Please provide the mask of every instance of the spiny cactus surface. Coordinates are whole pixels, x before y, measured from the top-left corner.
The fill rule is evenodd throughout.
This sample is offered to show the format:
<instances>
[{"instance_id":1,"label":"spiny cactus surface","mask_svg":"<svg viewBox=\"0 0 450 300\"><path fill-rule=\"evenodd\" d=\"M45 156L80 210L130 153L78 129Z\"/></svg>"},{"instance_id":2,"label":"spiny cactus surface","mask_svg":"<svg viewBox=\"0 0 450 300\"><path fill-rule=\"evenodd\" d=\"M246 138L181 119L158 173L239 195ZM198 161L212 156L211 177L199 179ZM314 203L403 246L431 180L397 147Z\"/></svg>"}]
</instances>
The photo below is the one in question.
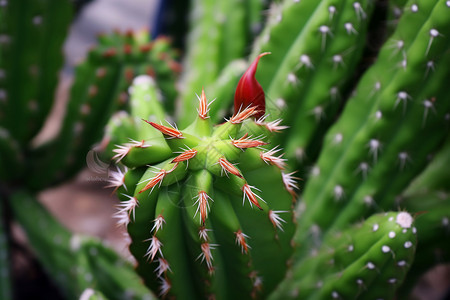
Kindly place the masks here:
<instances>
[{"instance_id":1,"label":"spiny cactus surface","mask_svg":"<svg viewBox=\"0 0 450 300\"><path fill-rule=\"evenodd\" d=\"M139 262L138 271L150 287L162 296L169 295L183 298L213 296L220 298L248 297L268 294L283 277L292 248L290 242L294 229L292 207L295 194L295 178L290 174L283 173L285 162L278 148L270 144L271 135L282 128L273 123L266 123L260 118L264 113L264 93L253 77L258 58L242 77L236 93L236 112L230 119L219 125L214 125L209 116L209 105L204 91L198 99L197 117L191 125L182 130L168 123L160 123L162 114L155 99L144 102L141 98L152 94L141 92L151 88L152 79L138 77L132 87L132 101L139 107L130 118L145 111L146 116L154 111L153 120L138 120L138 129L145 133L146 139L131 142L118 148L116 158L131 169L123 175L119 172L114 179L119 197L122 201L117 215L119 222L128 225L128 231L132 239L130 250ZM144 150L146 155L132 157L133 151ZM245 102L262 94L255 103Z\"/></svg>"}]
</instances>

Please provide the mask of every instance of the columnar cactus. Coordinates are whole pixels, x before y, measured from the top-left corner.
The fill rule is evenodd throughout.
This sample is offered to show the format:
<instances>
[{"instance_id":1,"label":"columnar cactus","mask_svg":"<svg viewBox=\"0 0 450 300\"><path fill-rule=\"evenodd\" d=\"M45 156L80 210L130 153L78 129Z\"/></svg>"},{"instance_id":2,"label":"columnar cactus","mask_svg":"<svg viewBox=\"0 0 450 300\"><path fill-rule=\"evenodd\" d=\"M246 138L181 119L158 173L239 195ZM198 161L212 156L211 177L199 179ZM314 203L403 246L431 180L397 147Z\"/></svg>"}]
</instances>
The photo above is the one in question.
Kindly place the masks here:
<instances>
[{"instance_id":1,"label":"columnar cactus","mask_svg":"<svg viewBox=\"0 0 450 300\"><path fill-rule=\"evenodd\" d=\"M257 76L265 90L269 100L267 104L268 120L282 118L284 123L289 125L288 131L277 139L286 150L286 155L293 167L303 173L305 165L316 159L325 131L335 119L343 100L354 81L353 75L364 49L368 25L374 6L373 1L330 1L284 1L271 7L268 23L256 43L252 55L254 57L261 52L267 51L273 53L258 71Z\"/></svg>"},{"instance_id":2,"label":"columnar cactus","mask_svg":"<svg viewBox=\"0 0 450 300\"><path fill-rule=\"evenodd\" d=\"M413 225L413 217L406 212L390 213L372 215L369 219L348 229L331 234L318 250L313 252L302 264L294 266L287 278L271 296L271 299L285 299L289 298L304 299L391 299L395 294L396 289L400 286L414 258L416 243L416 229Z\"/></svg>"},{"instance_id":3,"label":"columnar cactus","mask_svg":"<svg viewBox=\"0 0 450 300\"><path fill-rule=\"evenodd\" d=\"M151 89L152 81L149 77L137 77L131 89L133 102L136 107L131 118L143 113L144 120L134 128L144 138L118 147L116 158L129 168L125 175L118 173L114 178L121 203L118 214L119 222L128 225L128 231L132 239L130 250L138 261L138 271L145 280L146 284L163 296L168 294L193 299L209 295L225 298L266 295L273 290L286 271L286 262L292 251L290 243L293 232L292 200L295 195L295 178L289 173L283 173L285 161L276 145L269 145L272 135L283 128L276 124L264 122L264 93L253 77L260 55L240 80L236 93L235 114L224 123L214 126L209 115L209 103L203 90L198 99L197 117L190 126L182 130L169 123L163 123L158 101L143 91ZM134 151L146 151L146 156L134 155ZM149 113L154 113L151 120L147 120Z\"/></svg>"},{"instance_id":4,"label":"columnar cactus","mask_svg":"<svg viewBox=\"0 0 450 300\"><path fill-rule=\"evenodd\" d=\"M95 287L110 299L154 299L151 293L141 282L139 278L135 273L131 264L125 261L111 249L98 240L69 232L29 193L25 191L15 193L11 202L11 207L26 233L38 258L55 280L68 299L78 299L85 289Z\"/></svg>"},{"instance_id":5,"label":"columnar cactus","mask_svg":"<svg viewBox=\"0 0 450 300\"><path fill-rule=\"evenodd\" d=\"M64 120L61 131L57 138L33 150L31 170L34 175L29 177L29 185L37 188L60 181L72 175L85 164L85 155L91 147L103 135L103 127L115 111L126 106L128 100L127 89L136 74L148 73L154 76L161 87L167 110L172 111L175 89L174 81L179 68L178 64L174 59L176 54L168 46L168 41L164 37L150 42L147 30L135 33L123 33L117 32L107 35L100 36L98 46L91 50L86 61L77 67L75 77L76 79L71 90L71 97L67 110L67 116Z\"/></svg>"}]
</instances>

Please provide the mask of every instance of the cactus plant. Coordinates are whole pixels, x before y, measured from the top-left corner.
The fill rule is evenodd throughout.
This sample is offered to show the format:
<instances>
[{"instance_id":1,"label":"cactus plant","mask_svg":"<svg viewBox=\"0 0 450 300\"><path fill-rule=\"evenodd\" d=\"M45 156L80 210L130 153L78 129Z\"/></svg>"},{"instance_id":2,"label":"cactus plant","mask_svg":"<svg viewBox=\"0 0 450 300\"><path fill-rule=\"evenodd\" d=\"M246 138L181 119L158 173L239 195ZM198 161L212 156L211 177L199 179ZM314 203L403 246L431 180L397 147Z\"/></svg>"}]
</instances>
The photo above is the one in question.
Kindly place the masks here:
<instances>
[{"instance_id":1,"label":"cactus plant","mask_svg":"<svg viewBox=\"0 0 450 300\"><path fill-rule=\"evenodd\" d=\"M0 116L0 192L5 226L15 217L26 232L37 256L68 298L96 299L133 298L200 298L391 299L406 296L417 277L436 262L436 252L449 250L444 241L448 233L448 186L447 165L450 104L444 83L449 74L450 50L450 3L445 0L392 0L383 8L377 1L312 0L271 2L264 28L254 43L249 20L262 20L265 4L260 1L201 1L191 1L191 16L179 84L175 85L180 67L166 37L151 41L145 33L115 33L99 37L99 44L78 69L62 131L54 140L33 149L27 142L37 129L12 127L12 106L18 106L19 121L28 117L28 109L19 103L2 102ZM108 124L98 151L118 164L110 183L120 201L115 216L131 236L130 250L137 262L136 270L97 240L73 235L56 222L36 200L35 192L65 179L81 167L84 156ZM17 7L0 0L1 41L19 42L10 20L25 22ZM19 94L5 77L0 75L0 98ZM384 45L376 52L367 41L377 26L386 32L377 42ZM0 65L3 71L21 60L5 60L6 55L14 55L10 48L1 48ZM59 59L52 61L48 72L54 74ZM5 255L0 256L0 269L6 269ZM9 286L9 277L1 278L0 285ZM47 233L41 229L42 224L53 224ZM438 151L435 162L430 164L430 154ZM298 177L302 177L303 188L296 189ZM30 94L40 87L33 80ZM36 123L38 129L47 112ZM15 14L6 15L13 6Z\"/></svg>"},{"instance_id":2,"label":"cactus plant","mask_svg":"<svg viewBox=\"0 0 450 300\"><path fill-rule=\"evenodd\" d=\"M118 196L122 201L118 215L120 223L127 224L132 242L130 250L138 261L138 271L152 289L162 295L166 294L196 298L212 295L227 298L270 293L286 270L286 261L293 249L289 246L293 231L293 220L291 211L294 182L290 174L283 173L284 161L274 145L269 145L268 137L274 129L271 125L251 118L265 111L253 103L246 103L239 98L241 106L231 118L222 124L214 126L208 114L209 104L204 91L199 98L198 116L190 126L180 131L175 125L156 123L164 118L156 98L143 101L144 96L158 95L147 91L155 86L149 77L137 77L131 88L131 100L135 106L129 123L136 119L142 125L131 128L147 138L130 146L121 146L116 150L118 159L128 168L128 172L115 178ZM251 100L256 91L251 89L255 83L251 80L257 60L240 81L242 90L251 92L241 96ZM146 156L132 156L139 149L146 152ZM276 267L268 267L266 260L269 256ZM160 119L146 120L148 115ZM261 198L260 193L267 196L267 200ZM259 179L261 171L266 175ZM256 93L263 91L257 87ZM253 246L259 251L251 251ZM162 150L160 144L166 145Z\"/></svg>"}]
</instances>

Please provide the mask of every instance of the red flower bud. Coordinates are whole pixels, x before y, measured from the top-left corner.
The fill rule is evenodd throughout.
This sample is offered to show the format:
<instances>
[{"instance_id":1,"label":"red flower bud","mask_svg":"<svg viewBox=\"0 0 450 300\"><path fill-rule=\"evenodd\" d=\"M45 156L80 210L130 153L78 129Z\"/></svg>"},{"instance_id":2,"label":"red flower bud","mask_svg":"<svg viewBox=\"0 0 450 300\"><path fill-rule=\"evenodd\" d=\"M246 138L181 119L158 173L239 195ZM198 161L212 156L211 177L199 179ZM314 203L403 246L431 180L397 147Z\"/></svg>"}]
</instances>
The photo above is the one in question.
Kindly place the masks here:
<instances>
[{"instance_id":1,"label":"red flower bud","mask_svg":"<svg viewBox=\"0 0 450 300\"><path fill-rule=\"evenodd\" d=\"M264 92L261 86L255 77L257 66L260 58L265 55L270 54L270 52L266 52L259 55L258 56L243 75L239 81L236 89L234 101L234 114L237 115L241 111L249 107L257 107L257 112L253 115L257 119L261 117L265 114L265 97Z\"/></svg>"}]
</instances>

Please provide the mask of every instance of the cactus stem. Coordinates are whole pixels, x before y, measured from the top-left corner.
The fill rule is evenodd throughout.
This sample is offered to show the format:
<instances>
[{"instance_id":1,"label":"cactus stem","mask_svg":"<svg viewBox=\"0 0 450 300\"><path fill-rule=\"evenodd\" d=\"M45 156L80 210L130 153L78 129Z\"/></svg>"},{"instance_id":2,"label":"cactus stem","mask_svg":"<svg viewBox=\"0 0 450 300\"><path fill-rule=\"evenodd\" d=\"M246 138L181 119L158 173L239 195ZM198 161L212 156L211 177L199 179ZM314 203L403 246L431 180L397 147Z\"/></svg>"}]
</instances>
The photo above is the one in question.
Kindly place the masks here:
<instances>
[{"instance_id":1,"label":"cactus stem","mask_svg":"<svg viewBox=\"0 0 450 300\"><path fill-rule=\"evenodd\" d=\"M238 169L231 163L223 157L220 157L218 161L219 165L222 167L222 171L228 176L228 173L230 173L241 178L243 178L243 177Z\"/></svg>"},{"instance_id":2,"label":"cactus stem","mask_svg":"<svg viewBox=\"0 0 450 300\"><path fill-rule=\"evenodd\" d=\"M256 187L248 185L249 184L245 183L242 188L243 194L243 205L245 202L246 197L249 201L250 205L255 204L261 211L262 209L258 201L258 199L259 199L264 202L265 202L261 197L253 192L252 189L253 188L258 190Z\"/></svg>"},{"instance_id":3,"label":"cactus stem","mask_svg":"<svg viewBox=\"0 0 450 300\"><path fill-rule=\"evenodd\" d=\"M168 138L175 138L180 139L184 138L181 132L174 126L170 127L166 126L142 119L144 121L152 126L156 129L160 131L163 135L168 136L170 137Z\"/></svg>"},{"instance_id":4,"label":"cactus stem","mask_svg":"<svg viewBox=\"0 0 450 300\"><path fill-rule=\"evenodd\" d=\"M236 244L238 244L241 248L241 252L247 254L249 249L251 249L251 248L247 243L246 241L249 237L240 230L239 229L236 233L235 231L236 239Z\"/></svg>"},{"instance_id":5,"label":"cactus stem","mask_svg":"<svg viewBox=\"0 0 450 300\"><path fill-rule=\"evenodd\" d=\"M145 253L144 257L147 257L147 261L148 261L152 262L157 253L159 253L162 257L163 255L161 250L162 244L156 236L154 236L150 238L143 241L149 241L151 242L148 248L146 253Z\"/></svg>"},{"instance_id":6,"label":"cactus stem","mask_svg":"<svg viewBox=\"0 0 450 300\"><path fill-rule=\"evenodd\" d=\"M262 160L268 164L276 165L279 169L284 170L285 168L287 159L281 157L285 154L278 155L280 156L275 156L275 154L281 150L277 146L272 149L266 152L260 152L260 156Z\"/></svg>"},{"instance_id":7,"label":"cactus stem","mask_svg":"<svg viewBox=\"0 0 450 300\"><path fill-rule=\"evenodd\" d=\"M211 197L204 191L200 191L196 197L197 199L195 203L196 204L198 204L198 206L194 216L195 217L200 210L200 218L202 222L203 226L204 225L210 208L209 206L208 199L212 201L213 201Z\"/></svg>"},{"instance_id":8,"label":"cactus stem","mask_svg":"<svg viewBox=\"0 0 450 300\"><path fill-rule=\"evenodd\" d=\"M163 226L166 222L163 216L161 214L154 220L154 224L151 230L151 233L152 231L155 235L161 228L162 230Z\"/></svg>"}]
</instances>

